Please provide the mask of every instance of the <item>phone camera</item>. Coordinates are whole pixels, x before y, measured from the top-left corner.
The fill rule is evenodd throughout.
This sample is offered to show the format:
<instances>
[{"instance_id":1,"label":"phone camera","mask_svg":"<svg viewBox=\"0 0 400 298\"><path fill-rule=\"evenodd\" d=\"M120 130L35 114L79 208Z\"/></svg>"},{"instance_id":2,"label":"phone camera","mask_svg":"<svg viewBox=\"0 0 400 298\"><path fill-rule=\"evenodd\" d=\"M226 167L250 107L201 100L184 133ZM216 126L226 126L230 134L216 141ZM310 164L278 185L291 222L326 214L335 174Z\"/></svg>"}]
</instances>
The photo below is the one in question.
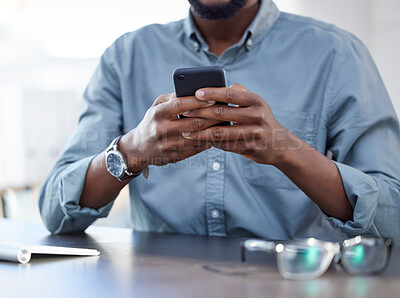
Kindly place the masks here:
<instances>
[{"instance_id":1,"label":"phone camera","mask_svg":"<svg viewBox=\"0 0 400 298\"><path fill-rule=\"evenodd\" d=\"M185 76L183 75L179 75L178 78L178 80L184 80L185 78Z\"/></svg>"}]
</instances>

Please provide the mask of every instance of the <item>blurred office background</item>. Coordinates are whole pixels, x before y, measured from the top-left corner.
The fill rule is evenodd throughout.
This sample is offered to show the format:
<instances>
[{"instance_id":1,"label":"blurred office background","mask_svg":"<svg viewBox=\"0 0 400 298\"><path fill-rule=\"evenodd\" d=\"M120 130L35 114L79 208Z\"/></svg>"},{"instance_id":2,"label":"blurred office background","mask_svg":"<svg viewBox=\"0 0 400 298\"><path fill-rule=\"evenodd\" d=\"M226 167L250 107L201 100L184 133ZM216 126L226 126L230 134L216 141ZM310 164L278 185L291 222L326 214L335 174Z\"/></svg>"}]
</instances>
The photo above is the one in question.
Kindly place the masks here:
<instances>
[{"instance_id":1,"label":"blurred office background","mask_svg":"<svg viewBox=\"0 0 400 298\"><path fill-rule=\"evenodd\" d=\"M38 187L62 150L77 124L78 117L82 109L81 96L88 81L94 70L103 51L120 35L151 23L165 23L186 17L189 6L187 0L116 0L112 1L100 0L0 0L0 192L2 196L0 203L0 217L4 216L29 221L39 221L36 200ZM369 48L375 60L390 94L398 114L400 114L400 57L400 0L276 0L278 7L283 11L305 15L335 24L357 35ZM126 214L127 192L125 191L113 211L114 215L99 223L123 226L127 224Z\"/></svg>"}]
</instances>

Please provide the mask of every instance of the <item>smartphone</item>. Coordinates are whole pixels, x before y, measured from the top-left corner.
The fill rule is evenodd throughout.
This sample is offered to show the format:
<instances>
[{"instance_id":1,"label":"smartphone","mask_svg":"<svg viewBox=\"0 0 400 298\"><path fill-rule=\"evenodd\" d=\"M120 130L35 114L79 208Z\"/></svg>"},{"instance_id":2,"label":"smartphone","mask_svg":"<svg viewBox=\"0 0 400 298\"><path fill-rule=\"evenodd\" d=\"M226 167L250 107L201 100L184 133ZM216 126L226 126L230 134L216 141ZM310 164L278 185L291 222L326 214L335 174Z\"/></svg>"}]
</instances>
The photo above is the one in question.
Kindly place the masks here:
<instances>
[{"instance_id":1,"label":"smartphone","mask_svg":"<svg viewBox=\"0 0 400 298\"><path fill-rule=\"evenodd\" d=\"M225 72L223 68L218 66L210 66L207 67L180 68L176 70L173 75L173 79L175 88L175 93L177 97L194 96L196 91L201 88L210 87L226 87L225 76ZM222 126L231 125L231 122L225 121L216 125ZM182 115L178 115L178 119L186 118ZM218 102L215 104L222 104L226 105L228 103Z\"/></svg>"}]
</instances>

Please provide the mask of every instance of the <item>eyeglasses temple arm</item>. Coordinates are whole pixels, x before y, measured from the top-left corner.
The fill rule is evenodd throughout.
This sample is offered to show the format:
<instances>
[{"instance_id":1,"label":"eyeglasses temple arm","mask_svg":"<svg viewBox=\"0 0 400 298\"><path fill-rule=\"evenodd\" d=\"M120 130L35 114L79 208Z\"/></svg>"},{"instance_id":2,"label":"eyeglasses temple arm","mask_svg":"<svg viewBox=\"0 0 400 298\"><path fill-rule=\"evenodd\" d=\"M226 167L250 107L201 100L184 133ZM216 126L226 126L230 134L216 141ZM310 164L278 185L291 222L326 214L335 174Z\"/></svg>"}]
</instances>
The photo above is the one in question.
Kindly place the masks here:
<instances>
[{"instance_id":1,"label":"eyeglasses temple arm","mask_svg":"<svg viewBox=\"0 0 400 298\"><path fill-rule=\"evenodd\" d=\"M262 240L254 240L250 239L250 240L243 241L240 243L241 249L241 261L245 263L245 252L246 250L251 251L259 251L270 252L274 252L276 246L275 242Z\"/></svg>"}]
</instances>

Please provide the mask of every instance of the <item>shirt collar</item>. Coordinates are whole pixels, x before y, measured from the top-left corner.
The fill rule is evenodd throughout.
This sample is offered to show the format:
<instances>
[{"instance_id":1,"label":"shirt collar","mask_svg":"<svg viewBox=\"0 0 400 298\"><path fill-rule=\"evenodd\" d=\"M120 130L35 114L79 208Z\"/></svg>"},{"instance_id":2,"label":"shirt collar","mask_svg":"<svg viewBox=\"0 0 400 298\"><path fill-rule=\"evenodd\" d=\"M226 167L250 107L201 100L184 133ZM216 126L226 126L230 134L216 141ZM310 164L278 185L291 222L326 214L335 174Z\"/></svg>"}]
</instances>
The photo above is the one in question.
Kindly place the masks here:
<instances>
[{"instance_id":1,"label":"shirt collar","mask_svg":"<svg viewBox=\"0 0 400 298\"><path fill-rule=\"evenodd\" d=\"M248 28L245 32L242 38L239 42L239 45L246 43L246 48L249 50L265 36L273 26L279 17L280 13L275 3L271 0L260 0L260 6L256 16ZM189 15L184 21L184 30L187 38L191 40L192 45L196 50L200 50L202 45L206 46L208 49L208 46L202 37L195 24L192 16L189 10Z\"/></svg>"}]
</instances>

